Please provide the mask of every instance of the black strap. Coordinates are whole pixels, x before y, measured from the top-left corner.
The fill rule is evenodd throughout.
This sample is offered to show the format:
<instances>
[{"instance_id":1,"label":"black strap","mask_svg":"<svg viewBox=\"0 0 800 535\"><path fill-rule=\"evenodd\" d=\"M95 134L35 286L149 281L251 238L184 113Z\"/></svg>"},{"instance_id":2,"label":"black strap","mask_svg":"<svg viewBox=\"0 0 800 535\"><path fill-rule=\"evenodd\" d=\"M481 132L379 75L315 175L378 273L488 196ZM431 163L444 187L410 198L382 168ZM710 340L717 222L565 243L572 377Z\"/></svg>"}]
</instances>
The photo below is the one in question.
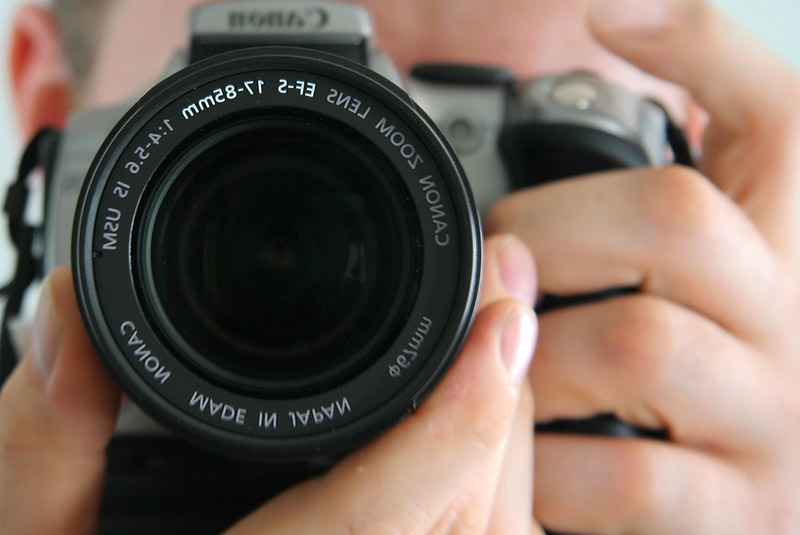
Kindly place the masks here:
<instances>
[{"instance_id":1,"label":"black strap","mask_svg":"<svg viewBox=\"0 0 800 535\"><path fill-rule=\"evenodd\" d=\"M297 464L275 465L237 460L206 451L173 437L126 437L116 436L108 449L108 474L100 514L99 535L217 535L284 490L300 482L329 470L336 460L328 457Z\"/></svg>"},{"instance_id":2,"label":"black strap","mask_svg":"<svg viewBox=\"0 0 800 535\"><path fill-rule=\"evenodd\" d=\"M23 154L19 166L16 180L9 186L3 208L7 219L9 235L17 254L16 267L11 281L0 290L0 296L7 298L2 320L2 327L0 331L0 384L3 384L15 367L18 360L9 329L9 321L19 313L25 292L32 282L42 276L41 255L34 252L34 246L41 233L41 229L25 223L25 213L28 202L29 192L28 178L36 168L44 169L45 181L49 177L60 137L60 132L50 127L37 133L28 145Z\"/></svg>"}]
</instances>

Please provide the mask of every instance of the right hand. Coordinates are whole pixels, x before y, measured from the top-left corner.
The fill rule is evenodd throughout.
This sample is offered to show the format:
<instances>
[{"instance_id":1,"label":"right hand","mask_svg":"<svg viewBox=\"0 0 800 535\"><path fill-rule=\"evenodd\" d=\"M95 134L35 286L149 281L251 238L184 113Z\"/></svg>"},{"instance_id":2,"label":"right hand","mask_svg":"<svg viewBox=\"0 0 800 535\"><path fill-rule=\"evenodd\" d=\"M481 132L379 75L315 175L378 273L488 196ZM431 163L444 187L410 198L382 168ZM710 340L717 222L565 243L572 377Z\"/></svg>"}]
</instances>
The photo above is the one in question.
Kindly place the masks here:
<instances>
[{"instance_id":1,"label":"right hand","mask_svg":"<svg viewBox=\"0 0 800 535\"><path fill-rule=\"evenodd\" d=\"M485 229L519 235L536 254L541 291L555 295L578 295L612 288L637 287L635 294L557 309L541 315L541 334L530 378L537 395L536 420L542 422L611 413L634 426L666 431L667 440L536 433L535 515L548 526L565 533L661 535L800 534L800 295L798 219L800 212L800 76L713 7L700 0L595 0L589 14L589 25L598 41L642 70L686 88L709 117L697 170L672 166L606 172L519 191L501 201L486 218Z\"/></svg>"}]
</instances>

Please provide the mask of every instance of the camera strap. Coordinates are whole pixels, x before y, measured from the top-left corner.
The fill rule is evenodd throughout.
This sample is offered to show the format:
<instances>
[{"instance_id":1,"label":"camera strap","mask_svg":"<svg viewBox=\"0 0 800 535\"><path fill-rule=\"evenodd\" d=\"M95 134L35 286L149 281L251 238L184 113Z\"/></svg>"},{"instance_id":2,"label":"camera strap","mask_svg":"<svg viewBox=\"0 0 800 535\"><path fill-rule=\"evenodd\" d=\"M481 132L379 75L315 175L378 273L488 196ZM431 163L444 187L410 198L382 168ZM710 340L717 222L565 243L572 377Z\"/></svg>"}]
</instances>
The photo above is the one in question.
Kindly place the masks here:
<instances>
[{"instance_id":1,"label":"camera strap","mask_svg":"<svg viewBox=\"0 0 800 535\"><path fill-rule=\"evenodd\" d=\"M41 227L25 221L30 193L30 183L31 177L36 169L43 169L44 181L51 175L50 171L53 164L61 135L60 131L50 128L45 128L37 133L25 149L19 165L16 179L8 188L3 208L7 221L11 242L17 253L16 266L10 282L0 289L0 296L6 299L0 335L0 386L4 383L15 367L18 359L11 334L10 321L19 314L25 293L33 281L42 277L42 262L41 253L37 251L41 236ZM48 187L44 184L45 194Z\"/></svg>"}]
</instances>

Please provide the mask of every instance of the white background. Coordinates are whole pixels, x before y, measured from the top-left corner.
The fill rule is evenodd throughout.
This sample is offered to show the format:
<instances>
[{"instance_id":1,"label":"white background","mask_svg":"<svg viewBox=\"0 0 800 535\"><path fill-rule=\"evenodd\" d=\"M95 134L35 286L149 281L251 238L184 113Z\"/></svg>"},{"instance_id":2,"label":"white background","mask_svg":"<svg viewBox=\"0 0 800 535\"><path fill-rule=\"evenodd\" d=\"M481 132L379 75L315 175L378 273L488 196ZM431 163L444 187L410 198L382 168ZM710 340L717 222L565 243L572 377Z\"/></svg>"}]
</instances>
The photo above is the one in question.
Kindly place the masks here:
<instances>
[{"instance_id":1,"label":"white background","mask_svg":"<svg viewBox=\"0 0 800 535\"><path fill-rule=\"evenodd\" d=\"M800 69L800 40L797 29L800 24L800 0L767 0L756 2L749 0L713 0L713 2L727 11L760 36ZM20 144L15 131L14 118L10 105L7 76L8 68L8 53L11 23L15 11L25 0L0 0L0 32L2 55L0 79L0 202L5 198L5 186L11 179L15 170ZM8 244L5 220L0 222L0 287L8 279L14 257ZM786 103L790 105L798 105L798 103Z\"/></svg>"}]
</instances>

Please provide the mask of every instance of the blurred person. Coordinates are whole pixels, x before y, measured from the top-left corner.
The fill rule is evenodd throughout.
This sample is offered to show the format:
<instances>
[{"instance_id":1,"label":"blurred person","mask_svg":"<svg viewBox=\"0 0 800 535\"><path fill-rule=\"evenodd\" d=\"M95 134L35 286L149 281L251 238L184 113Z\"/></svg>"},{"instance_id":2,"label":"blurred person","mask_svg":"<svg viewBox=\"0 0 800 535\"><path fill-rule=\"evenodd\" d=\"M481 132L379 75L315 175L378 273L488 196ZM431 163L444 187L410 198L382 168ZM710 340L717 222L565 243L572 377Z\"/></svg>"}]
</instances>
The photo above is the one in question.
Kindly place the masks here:
<instances>
[{"instance_id":1,"label":"blurred person","mask_svg":"<svg viewBox=\"0 0 800 535\"><path fill-rule=\"evenodd\" d=\"M697 170L672 167L605 172L515 192L496 204L484 221L487 234L484 282L478 319L455 366L420 409L386 434L345 458L327 474L288 490L233 526L229 534L282 533L541 533L541 525L566 533L709 534L792 534L800 531L800 285L798 279L800 153L800 77L715 9L698 0L559 0L486 2L455 0L372 1L366 2L375 19L378 44L405 72L416 63L435 61L481 63L508 67L520 78L584 68L664 102L702 152ZM105 449L113 433L120 394L95 357L80 321L68 271L60 269L49 276L41 297L32 345L0 397L0 533L88 533L95 529L105 467ZM54 11L30 4L19 11L12 36L12 87L21 135L28 138L44 125L63 125L71 109L103 106L126 100L157 81L172 52L184 44L187 15L196 0L72 0ZM608 413L638 427L667 431L666 441L531 433L534 423ZM537 330L531 309L537 296L579 294L617 287L638 287L637 294L542 313L535 356L524 380Z\"/></svg>"}]
</instances>

